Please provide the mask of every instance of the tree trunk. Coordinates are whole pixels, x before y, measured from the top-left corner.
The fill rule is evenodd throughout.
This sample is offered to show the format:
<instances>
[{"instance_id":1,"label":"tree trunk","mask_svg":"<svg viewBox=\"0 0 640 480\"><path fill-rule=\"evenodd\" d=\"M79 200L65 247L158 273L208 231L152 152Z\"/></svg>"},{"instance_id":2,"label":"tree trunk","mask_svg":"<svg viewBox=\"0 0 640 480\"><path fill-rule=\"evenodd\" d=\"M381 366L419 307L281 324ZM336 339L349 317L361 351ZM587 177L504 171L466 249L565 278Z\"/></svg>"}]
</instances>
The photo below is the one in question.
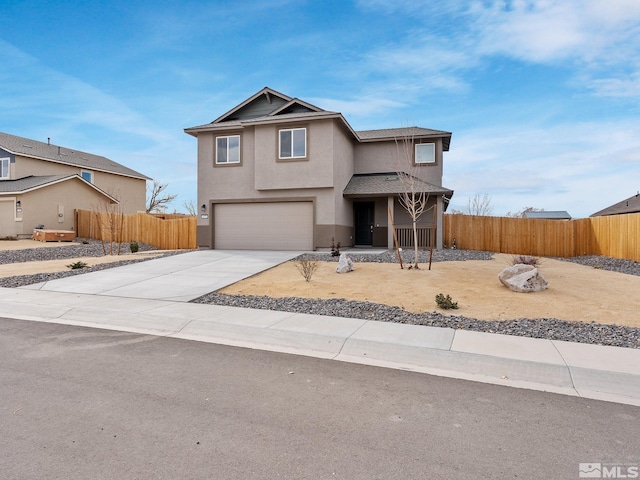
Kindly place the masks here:
<instances>
[{"instance_id":1,"label":"tree trunk","mask_svg":"<svg viewBox=\"0 0 640 480\"><path fill-rule=\"evenodd\" d=\"M413 219L413 223L414 243L414 268L418 269L419 268L418 263L418 241L417 226L416 221L417 220Z\"/></svg>"}]
</instances>

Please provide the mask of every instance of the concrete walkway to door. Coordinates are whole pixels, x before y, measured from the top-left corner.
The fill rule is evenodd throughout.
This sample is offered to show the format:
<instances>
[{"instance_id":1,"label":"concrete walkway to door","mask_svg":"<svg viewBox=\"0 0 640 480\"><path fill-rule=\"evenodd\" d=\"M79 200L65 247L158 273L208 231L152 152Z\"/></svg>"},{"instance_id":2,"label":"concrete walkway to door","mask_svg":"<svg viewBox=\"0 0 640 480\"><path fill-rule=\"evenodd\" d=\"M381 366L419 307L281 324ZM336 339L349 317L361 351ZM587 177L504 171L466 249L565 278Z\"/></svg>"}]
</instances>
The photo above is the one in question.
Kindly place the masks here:
<instances>
[{"instance_id":1,"label":"concrete walkway to door","mask_svg":"<svg viewBox=\"0 0 640 480\"><path fill-rule=\"evenodd\" d=\"M241 251L219 250L200 250L139 263L45 282L22 287L26 289L59 292L101 295L132 298L179 301L186 302L276 266L301 254L303 252L279 251Z\"/></svg>"}]
</instances>

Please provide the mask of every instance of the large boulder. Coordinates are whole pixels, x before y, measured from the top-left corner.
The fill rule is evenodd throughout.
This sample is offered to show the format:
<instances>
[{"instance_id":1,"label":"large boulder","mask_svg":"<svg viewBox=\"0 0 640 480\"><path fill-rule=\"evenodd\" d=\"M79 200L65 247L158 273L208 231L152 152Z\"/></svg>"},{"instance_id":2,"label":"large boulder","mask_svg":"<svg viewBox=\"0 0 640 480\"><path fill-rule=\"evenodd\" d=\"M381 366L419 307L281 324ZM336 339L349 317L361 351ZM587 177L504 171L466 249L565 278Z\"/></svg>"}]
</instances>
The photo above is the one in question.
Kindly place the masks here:
<instances>
[{"instance_id":1,"label":"large boulder","mask_svg":"<svg viewBox=\"0 0 640 480\"><path fill-rule=\"evenodd\" d=\"M353 262L346 253L342 253L339 258L338 265L336 269L336 273L346 273L354 270Z\"/></svg>"},{"instance_id":2,"label":"large boulder","mask_svg":"<svg viewBox=\"0 0 640 480\"><path fill-rule=\"evenodd\" d=\"M505 268L498 276L501 283L513 291L522 293L537 292L547 289L548 282L535 266L523 264L517 264L510 267Z\"/></svg>"}]
</instances>

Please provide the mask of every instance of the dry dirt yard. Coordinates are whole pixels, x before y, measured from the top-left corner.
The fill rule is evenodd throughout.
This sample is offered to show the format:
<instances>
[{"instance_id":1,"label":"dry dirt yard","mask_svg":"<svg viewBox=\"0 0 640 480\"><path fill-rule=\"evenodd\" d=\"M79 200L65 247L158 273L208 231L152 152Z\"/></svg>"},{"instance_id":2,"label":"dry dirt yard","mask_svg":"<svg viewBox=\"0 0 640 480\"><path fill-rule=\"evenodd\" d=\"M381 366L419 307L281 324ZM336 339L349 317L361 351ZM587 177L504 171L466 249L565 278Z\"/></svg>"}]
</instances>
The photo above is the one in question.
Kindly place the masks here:
<instances>
[{"instance_id":1,"label":"dry dirt yard","mask_svg":"<svg viewBox=\"0 0 640 480\"><path fill-rule=\"evenodd\" d=\"M365 301L397 306L416 313L438 310L445 314L458 315L484 320L508 320L520 318L556 318L561 320L591 322L640 327L640 277L598 269L573 263L546 258L541 259L540 270L550 284L546 291L534 293L516 293L503 286L497 278L501 270L511 264L512 255L495 254L493 260L450 261L433 263L431 271L426 264L419 270L401 270L398 264L382 263L355 263L355 271L345 274L336 274L336 262L319 262L319 267L308 284L291 261L223 289L219 293L241 295L264 295L274 297L298 297L320 299L343 298L348 300ZM435 303L437 293L449 294L459 305L459 310L439 310Z\"/></svg>"}]
</instances>

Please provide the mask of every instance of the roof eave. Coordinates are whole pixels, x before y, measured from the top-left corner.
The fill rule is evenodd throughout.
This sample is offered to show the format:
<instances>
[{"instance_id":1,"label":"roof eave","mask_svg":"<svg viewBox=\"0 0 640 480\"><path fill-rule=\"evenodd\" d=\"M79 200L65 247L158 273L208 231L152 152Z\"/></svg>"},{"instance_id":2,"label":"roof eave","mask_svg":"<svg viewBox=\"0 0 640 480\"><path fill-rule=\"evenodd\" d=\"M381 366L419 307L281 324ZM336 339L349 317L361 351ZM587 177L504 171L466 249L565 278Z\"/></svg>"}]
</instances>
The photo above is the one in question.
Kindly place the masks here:
<instances>
[{"instance_id":1,"label":"roof eave","mask_svg":"<svg viewBox=\"0 0 640 480\"><path fill-rule=\"evenodd\" d=\"M88 182L83 178L76 174L74 174L66 177L58 179L22 190L10 192L4 192L0 193L0 195L4 196L11 195L20 195L51 186L57 184L71 180L77 179L95 190L115 203L118 204L120 203L118 199L112 196L103 190Z\"/></svg>"}]
</instances>

